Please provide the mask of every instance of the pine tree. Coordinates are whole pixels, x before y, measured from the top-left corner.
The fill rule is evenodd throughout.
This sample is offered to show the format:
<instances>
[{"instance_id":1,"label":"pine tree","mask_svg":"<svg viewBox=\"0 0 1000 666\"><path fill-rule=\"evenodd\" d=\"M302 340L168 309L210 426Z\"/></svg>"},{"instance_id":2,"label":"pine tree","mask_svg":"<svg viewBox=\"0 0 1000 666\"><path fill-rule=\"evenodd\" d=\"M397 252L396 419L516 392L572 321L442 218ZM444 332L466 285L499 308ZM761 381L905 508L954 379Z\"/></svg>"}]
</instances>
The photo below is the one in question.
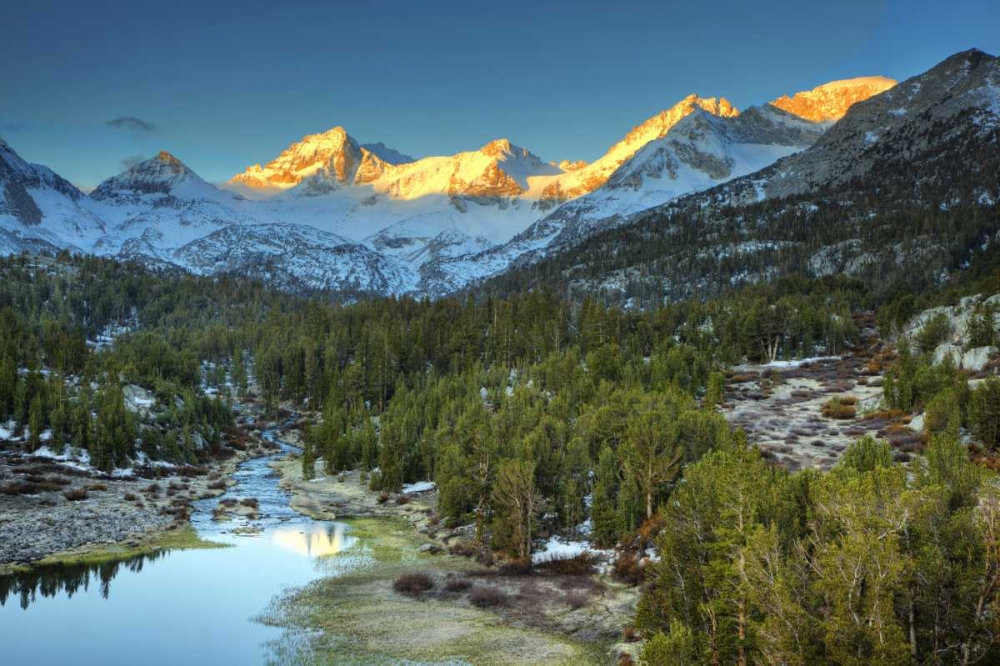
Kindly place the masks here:
<instances>
[{"instance_id":1,"label":"pine tree","mask_svg":"<svg viewBox=\"0 0 1000 666\"><path fill-rule=\"evenodd\" d=\"M29 413L29 433L28 446L30 451L36 451L41 445L41 437L44 425L42 403L40 395L35 395L31 402ZM56 451L58 454L62 451Z\"/></svg>"}]
</instances>

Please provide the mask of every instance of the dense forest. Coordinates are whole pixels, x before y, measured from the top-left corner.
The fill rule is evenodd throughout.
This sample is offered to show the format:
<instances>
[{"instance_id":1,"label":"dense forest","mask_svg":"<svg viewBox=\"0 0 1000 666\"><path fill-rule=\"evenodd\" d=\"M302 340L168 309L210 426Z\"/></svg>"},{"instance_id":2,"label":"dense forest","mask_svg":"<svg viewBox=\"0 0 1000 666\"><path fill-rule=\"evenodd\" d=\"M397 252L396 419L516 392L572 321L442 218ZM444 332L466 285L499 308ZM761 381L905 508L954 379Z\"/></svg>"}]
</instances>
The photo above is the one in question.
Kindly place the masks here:
<instances>
[{"instance_id":1,"label":"dense forest","mask_svg":"<svg viewBox=\"0 0 1000 666\"><path fill-rule=\"evenodd\" d=\"M879 330L889 337L925 306L997 282L993 273L934 294L873 295L859 279L840 276L814 279L796 276L647 310L612 308L595 299L568 301L545 289L503 298L481 293L459 300L380 299L349 304L283 294L255 282L197 277L108 261L64 255L0 259L0 423L23 435L25 447L86 451L93 466L106 471L141 458L193 463L224 445L236 402L254 400L272 417L287 409L309 416L301 459L305 475L361 469L372 490L395 494L406 483L433 479L439 490L439 517L449 525L473 525L483 549L516 562L527 560L538 533L585 535L599 548L619 548L618 576L644 586L634 629L646 640L647 663L971 663L995 660L1000 590L1000 491L990 460L1000 441L1000 383L993 379L972 387L953 363L933 364L931 354L940 335L932 325L887 360L884 407L902 413L925 412L930 441L925 455L904 466L894 460L888 444L868 438L855 443L832 471L788 472L773 464L720 415L730 365L847 352L862 342L855 315L878 309ZM133 386L150 392L164 408L142 420L122 405ZM655 563L640 569L629 547L638 538L655 543ZM990 310L974 333L986 345L998 339Z\"/></svg>"}]
</instances>

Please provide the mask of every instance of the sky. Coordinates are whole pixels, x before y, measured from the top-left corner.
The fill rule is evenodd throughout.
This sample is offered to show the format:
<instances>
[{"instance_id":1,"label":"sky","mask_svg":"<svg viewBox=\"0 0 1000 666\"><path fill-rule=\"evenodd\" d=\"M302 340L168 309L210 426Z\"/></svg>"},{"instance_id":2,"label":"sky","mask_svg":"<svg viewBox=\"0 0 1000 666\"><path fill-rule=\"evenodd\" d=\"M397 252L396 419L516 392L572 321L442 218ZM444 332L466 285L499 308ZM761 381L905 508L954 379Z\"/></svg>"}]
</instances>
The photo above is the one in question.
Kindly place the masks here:
<instances>
[{"instance_id":1,"label":"sky","mask_svg":"<svg viewBox=\"0 0 1000 666\"><path fill-rule=\"evenodd\" d=\"M884 75L901 80L920 73L952 54L973 47L1000 54L1000 3L995 0L823 0L638 2L517 0L455 2L367 0L352 2L199 1L82 3L36 0L0 3L0 135L28 161L45 164L84 189L165 148L209 181L222 182L251 164L267 162L300 137L340 125L362 143L379 141L411 156L453 154L504 137L548 160L595 159L637 124L689 94L726 97L740 109L833 80L866 75Z\"/></svg>"}]
</instances>

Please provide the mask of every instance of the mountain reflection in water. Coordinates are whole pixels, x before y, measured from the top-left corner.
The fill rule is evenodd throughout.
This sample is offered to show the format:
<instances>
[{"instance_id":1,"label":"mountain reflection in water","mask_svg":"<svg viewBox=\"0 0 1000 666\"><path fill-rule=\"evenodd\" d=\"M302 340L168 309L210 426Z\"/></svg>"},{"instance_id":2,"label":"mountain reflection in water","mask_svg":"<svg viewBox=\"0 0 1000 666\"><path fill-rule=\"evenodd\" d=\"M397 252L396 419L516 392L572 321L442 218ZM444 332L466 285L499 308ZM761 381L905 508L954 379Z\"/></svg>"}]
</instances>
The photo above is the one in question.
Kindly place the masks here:
<instances>
[{"instance_id":1,"label":"mountain reflection in water","mask_svg":"<svg viewBox=\"0 0 1000 666\"><path fill-rule=\"evenodd\" d=\"M352 545L356 540L352 537L347 536L346 531L343 525L317 525L315 529L310 530L298 529L278 529L270 531L267 535L273 544L287 551L311 558L338 554Z\"/></svg>"}]
</instances>

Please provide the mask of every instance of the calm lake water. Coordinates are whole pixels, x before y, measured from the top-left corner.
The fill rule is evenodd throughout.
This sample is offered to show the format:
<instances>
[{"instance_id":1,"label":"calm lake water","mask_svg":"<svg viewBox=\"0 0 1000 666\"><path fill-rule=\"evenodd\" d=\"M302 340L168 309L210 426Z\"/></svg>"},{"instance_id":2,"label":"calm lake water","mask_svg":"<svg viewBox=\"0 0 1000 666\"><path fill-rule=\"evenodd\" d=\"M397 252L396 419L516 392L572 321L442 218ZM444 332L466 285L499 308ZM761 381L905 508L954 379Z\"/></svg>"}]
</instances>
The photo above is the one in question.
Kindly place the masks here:
<instances>
[{"instance_id":1,"label":"calm lake water","mask_svg":"<svg viewBox=\"0 0 1000 666\"><path fill-rule=\"evenodd\" d=\"M292 449L284 445L282 453L245 462L236 473L237 485L229 489L227 497L256 497L261 503L261 535L246 538L228 533L243 521L216 523L210 517L218 499L196 501L192 523L204 538L233 545L229 548L165 552L153 556L95 567L54 567L26 576L0 579L0 664L121 664L149 666L163 664L250 664L282 662L291 638L277 628L266 626L259 619L274 598L286 590L334 573L358 557L350 550L355 544L342 523L313 521L292 511L266 463ZM341 557L321 557L341 553Z\"/></svg>"}]
</instances>

